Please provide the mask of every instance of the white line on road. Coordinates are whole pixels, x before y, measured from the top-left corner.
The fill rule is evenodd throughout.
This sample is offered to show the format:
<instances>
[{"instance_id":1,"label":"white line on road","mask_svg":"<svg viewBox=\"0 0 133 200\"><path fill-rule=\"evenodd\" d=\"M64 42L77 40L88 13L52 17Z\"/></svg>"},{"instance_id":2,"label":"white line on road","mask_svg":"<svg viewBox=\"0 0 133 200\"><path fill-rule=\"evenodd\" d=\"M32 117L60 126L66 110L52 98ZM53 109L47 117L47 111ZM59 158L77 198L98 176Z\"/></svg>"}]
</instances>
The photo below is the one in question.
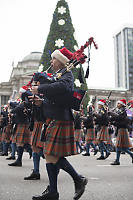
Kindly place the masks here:
<instances>
[{"instance_id":1,"label":"white line on road","mask_svg":"<svg viewBox=\"0 0 133 200\"><path fill-rule=\"evenodd\" d=\"M95 165L98 167L133 167L133 165L114 165L116 166L112 165Z\"/></svg>"}]
</instances>

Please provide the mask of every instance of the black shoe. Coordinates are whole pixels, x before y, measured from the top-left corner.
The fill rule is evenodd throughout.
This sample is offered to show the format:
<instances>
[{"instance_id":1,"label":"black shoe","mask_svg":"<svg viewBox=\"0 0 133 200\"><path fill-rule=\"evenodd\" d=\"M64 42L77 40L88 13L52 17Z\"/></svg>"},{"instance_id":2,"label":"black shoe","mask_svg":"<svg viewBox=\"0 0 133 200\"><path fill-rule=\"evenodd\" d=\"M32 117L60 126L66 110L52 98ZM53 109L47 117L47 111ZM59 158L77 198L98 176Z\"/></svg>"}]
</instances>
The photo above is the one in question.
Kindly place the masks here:
<instances>
[{"instance_id":1,"label":"black shoe","mask_svg":"<svg viewBox=\"0 0 133 200\"><path fill-rule=\"evenodd\" d=\"M15 160L16 159L15 156L11 156L7 158L5 159L7 160Z\"/></svg>"},{"instance_id":2,"label":"black shoe","mask_svg":"<svg viewBox=\"0 0 133 200\"><path fill-rule=\"evenodd\" d=\"M33 195L32 200L58 200L59 198L59 193L57 192L53 193L49 191L49 185L46 190L42 193L42 195L38 196L34 196Z\"/></svg>"},{"instance_id":3,"label":"black shoe","mask_svg":"<svg viewBox=\"0 0 133 200\"><path fill-rule=\"evenodd\" d=\"M112 153L109 152L107 153L106 154L105 159L107 159L110 155Z\"/></svg>"},{"instance_id":4,"label":"black shoe","mask_svg":"<svg viewBox=\"0 0 133 200\"><path fill-rule=\"evenodd\" d=\"M8 153L1 153L0 156L8 156Z\"/></svg>"},{"instance_id":5,"label":"black shoe","mask_svg":"<svg viewBox=\"0 0 133 200\"><path fill-rule=\"evenodd\" d=\"M106 158L103 156L99 156L101 157L97 158L97 160L104 160Z\"/></svg>"},{"instance_id":6,"label":"black shoe","mask_svg":"<svg viewBox=\"0 0 133 200\"><path fill-rule=\"evenodd\" d=\"M132 164L133 162L133 157L132 159Z\"/></svg>"},{"instance_id":7,"label":"black shoe","mask_svg":"<svg viewBox=\"0 0 133 200\"><path fill-rule=\"evenodd\" d=\"M112 165L120 165L120 162L116 160L112 163L110 164Z\"/></svg>"},{"instance_id":8,"label":"black shoe","mask_svg":"<svg viewBox=\"0 0 133 200\"><path fill-rule=\"evenodd\" d=\"M85 150L81 149L80 152L80 154Z\"/></svg>"},{"instance_id":9,"label":"black shoe","mask_svg":"<svg viewBox=\"0 0 133 200\"><path fill-rule=\"evenodd\" d=\"M13 166L22 167L22 162L18 161L13 162L15 163L8 164L9 166Z\"/></svg>"},{"instance_id":10,"label":"black shoe","mask_svg":"<svg viewBox=\"0 0 133 200\"><path fill-rule=\"evenodd\" d=\"M94 155L96 155L98 153L98 149L95 149L94 151Z\"/></svg>"},{"instance_id":11,"label":"black shoe","mask_svg":"<svg viewBox=\"0 0 133 200\"><path fill-rule=\"evenodd\" d=\"M35 171L33 171L30 176L26 177L24 177L24 180L40 180L40 174L38 173L39 174L35 173L33 172Z\"/></svg>"},{"instance_id":12,"label":"black shoe","mask_svg":"<svg viewBox=\"0 0 133 200\"><path fill-rule=\"evenodd\" d=\"M80 182L79 179L76 183L75 181L75 193L73 198L74 200L78 200L83 194L85 190L85 186L87 185L88 181L88 179L84 177L81 177L81 178Z\"/></svg>"},{"instance_id":13,"label":"black shoe","mask_svg":"<svg viewBox=\"0 0 133 200\"><path fill-rule=\"evenodd\" d=\"M85 156L90 156L90 153L89 153L88 154L87 152L81 155Z\"/></svg>"}]
</instances>

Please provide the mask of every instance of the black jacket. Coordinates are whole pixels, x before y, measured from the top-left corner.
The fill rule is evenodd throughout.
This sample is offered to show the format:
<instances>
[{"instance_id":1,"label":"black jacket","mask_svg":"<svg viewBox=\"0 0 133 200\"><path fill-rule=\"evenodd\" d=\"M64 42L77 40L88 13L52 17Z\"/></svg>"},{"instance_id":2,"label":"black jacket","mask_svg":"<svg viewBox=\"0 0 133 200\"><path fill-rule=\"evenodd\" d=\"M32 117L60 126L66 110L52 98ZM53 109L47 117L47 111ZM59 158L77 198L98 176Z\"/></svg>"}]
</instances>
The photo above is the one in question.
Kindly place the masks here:
<instances>
[{"instance_id":1,"label":"black jacket","mask_svg":"<svg viewBox=\"0 0 133 200\"><path fill-rule=\"evenodd\" d=\"M108 126L108 117L106 109L104 107L100 109L99 109L98 113L95 113L94 116L94 120L97 125L102 126Z\"/></svg>"},{"instance_id":2,"label":"black jacket","mask_svg":"<svg viewBox=\"0 0 133 200\"><path fill-rule=\"evenodd\" d=\"M74 85L74 80L72 72L70 71L71 72L66 72L60 79L55 82L48 84L43 84L38 87L38 91L40 94L44 94L46 98L44 100L42 106L43 112L46 118L49 118L59 120L73 120L73 117L71 109L68 107L67 106L67 98L69 98L68 93L69 95L69 91L73 89ZM63 72L65 70L63 69L59 72Z\"/></svg>"},{"instance_id":3,"label":"black jacket","mask_svg":"<svg viewBox=\"0 0 133 200\"><path fill-rule=\"evenodd\" d=\"M109 113L110 117L109 117L111 124L112 124L118 128L116 129L123 128L128 128L130 120L128 119L125 107L121 107L120 109L116 109L116 111L112 113L112 112Z\"/></svg>"},{"instance_id":4,"label":"black jacket","mask_svg":"<svg viewBox=\"0 0 133 200\"><path fill-rule=\"evenodd\" d=\"M24 112L25 106L24 108L24 103L20 103L20 104L15 107L15 108L11 110L11 113L15 114L14 115L14 123L17 124L28 124L29 122L29 116Z\"/></svg>"}]
</instances>

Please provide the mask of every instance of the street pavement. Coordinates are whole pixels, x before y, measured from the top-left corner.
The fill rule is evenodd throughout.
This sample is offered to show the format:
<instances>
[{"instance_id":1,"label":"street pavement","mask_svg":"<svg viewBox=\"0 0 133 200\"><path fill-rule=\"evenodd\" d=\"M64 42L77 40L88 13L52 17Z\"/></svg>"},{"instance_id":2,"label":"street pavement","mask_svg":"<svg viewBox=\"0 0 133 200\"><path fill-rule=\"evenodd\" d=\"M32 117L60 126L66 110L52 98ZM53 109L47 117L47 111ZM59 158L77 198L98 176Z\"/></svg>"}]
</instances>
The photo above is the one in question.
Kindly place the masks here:
<instances>
[{"instance_id":1,"label":"street pavement","mask_svg":"<svg viewBox=\"0 0 133 200\"><path fill-rule=\"evenodd\" d=\"M99 152L95 157L92 151L90 157L85 157L80 154L78 155L69 157L68 159L78 172L88 178L88 183L86 187L86 191L80 199L83 200L133 200L133 166L130 156L126 154L121 156L121 166L111 166L110 164L115 158L115 153L113 152L110 157L105 160L95 160L99 156ZM9 163L13 162L5 160L5 157L0 157L0 200L31 200L33 195L41 194L45 189L48 184L48 180L46 172L45 164L45 160L41 158L40 168L41 180L33 181L25 181L24 177L29 175L31 173L31 169L33 169L33 163L31 158L30 160L27 152L25 152L23 158L23 167L14 167L8 166L8 162ZM74 192L74 186L73 182L71 178L68 174L61 170L58 179L58 188L60 195L60 200L72 200Z\"/></svg>"}]
</instances>

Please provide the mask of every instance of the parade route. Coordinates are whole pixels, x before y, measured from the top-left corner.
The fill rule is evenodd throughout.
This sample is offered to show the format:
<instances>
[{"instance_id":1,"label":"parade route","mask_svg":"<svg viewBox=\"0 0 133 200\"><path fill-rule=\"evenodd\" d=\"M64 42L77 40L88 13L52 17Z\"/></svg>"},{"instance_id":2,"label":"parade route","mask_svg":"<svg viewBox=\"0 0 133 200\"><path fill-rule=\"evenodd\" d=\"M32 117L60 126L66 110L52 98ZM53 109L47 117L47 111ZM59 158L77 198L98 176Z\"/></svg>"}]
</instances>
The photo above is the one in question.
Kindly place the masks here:
<instances>
[{"instance_id":1,"label":"parade route","mask_svg":"<svg viewBox=\"0 0 133 200\"><path fill-rule=\"evenodd\" d=\"M100 155L94 156L92 152L90 157L85 157L81 155L82 154L68 158L72 164L78 172L84 175L88 178L88 183L86 187L86 191L81 198L81 200L129 200L133 199L133 165L131 162L131 158L126 154L121 156L121 166L111 166L110 163L115 159L115 153L113 152L109 158L105 160L99 161L95 159ZM23 167L11 167L7 164L13 162L5 160L5 157L0 157L0 200L31 200L33 195L41 194L45 189L48 184L48 180L45 168L45 160L41 159L40 168L41 179L36 181L25 181L24 177L29 175L33 166L32 159L29 159L28 153L24 153L23 160ZM69 200L73 199L74 189L74 185L72 179L65 172L61 171L59 175L58 187L60 195L60 200Z\"/></svg>"}]
</instances>

